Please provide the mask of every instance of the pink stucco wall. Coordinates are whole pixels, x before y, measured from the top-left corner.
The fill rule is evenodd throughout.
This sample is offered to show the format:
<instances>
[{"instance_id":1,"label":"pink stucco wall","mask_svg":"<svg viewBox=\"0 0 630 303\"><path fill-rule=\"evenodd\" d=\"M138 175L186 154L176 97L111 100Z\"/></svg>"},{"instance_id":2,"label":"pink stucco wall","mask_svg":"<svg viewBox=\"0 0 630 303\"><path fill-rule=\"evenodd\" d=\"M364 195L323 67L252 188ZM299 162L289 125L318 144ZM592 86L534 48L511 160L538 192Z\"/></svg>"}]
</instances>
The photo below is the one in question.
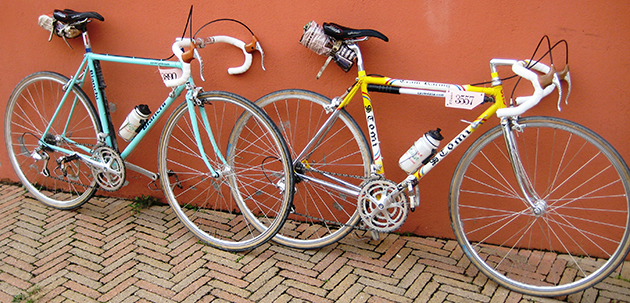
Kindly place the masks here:
<instances>
[{"instance_id":1,"label":"pink stucco wall","mask_svg":"<svg viewBox=\"0 0 630 303\"><path fill-rule=\"evenodd\" d=\"M319 81L314 78L325 59L298 45L304 24L311 20L334 22L351 27L376 29L389 36L389 43L374 39L362 44L368 72L399 78L463 84L490 80L488 60L495 57L521 59L528 58L542 35L547 34L554 40L568 39L570 47L570 57L574 89L568 105L559 114L551 98L532 111L537 114L556 115L577 121L601 134L615 146L624 158L630 159L630 136L624 128L629 126L630 112L627 97L630 93L627 72L630 68L630 6L624 1L423 1L414 0L392 1L299 1L281 0L259 1L81 1L75 0L31 1L4 1L0 3L2 34L0 46L0 103L4 105L14 85L22 78L35 71L50 70L69 75L75 72L83 53L80 39L69 41L74 49L69 49L60 38L47 43L48 33L37 26L37 17L56 8L70 8L80 11L94 10L102 14L107 21L90 24L90 31L94 52L157 58L170 57L170 45L183 29L190 4L195 6L194 20L196 27L215 18L235 18L244 22L256 33L265 50L267 72L260 69L260 56L255 56L253 68L243 76L228 76L225 69L241 62L242 54L228 47L202 50L206 65L206 83L200 84L206 89L231 91L253 100L275 90L287 88L306 88L334 98L354 81L354 70L347 75L331 64ZM426 130L440 126L448 138L464 127L459 118L472 119L473 115L443 110L443 100L374 94L373 99L389 179L398 180L405 178L396 163L401 154ZM103 63L109 101L115 104L114 124L119 125L134 105L144 102L156 108L168 93L154 68ZM462 148L421 181L422 207L410 216L402 230L424 235L451 237L447 206L449 182ZM131 155L129 159L157 172L157 144L162 124L145 141L146 148ZM128 197L149 194L161 197L161 192L153 192L147 187L148 179L132 172L127 176L131 184L113 195ZM246 40L249 34L236 25L220 24L206 29L207 35L226 34ZM0 178L16 179L4 151L0 152ZM356 101L349 109L361 123L361 108Z\"/></svg>"}]
</instances>

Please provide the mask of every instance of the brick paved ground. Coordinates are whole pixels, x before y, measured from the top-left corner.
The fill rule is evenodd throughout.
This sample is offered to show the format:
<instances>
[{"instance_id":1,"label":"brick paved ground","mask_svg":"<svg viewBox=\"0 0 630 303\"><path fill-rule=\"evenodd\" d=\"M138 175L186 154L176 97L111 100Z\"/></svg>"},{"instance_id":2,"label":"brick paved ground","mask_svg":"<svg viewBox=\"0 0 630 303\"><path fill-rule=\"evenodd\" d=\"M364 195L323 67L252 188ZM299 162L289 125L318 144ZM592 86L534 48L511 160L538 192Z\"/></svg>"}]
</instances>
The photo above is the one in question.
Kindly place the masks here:
<instances>
[{"instance_id":1,"label":"brick paved ground","mask_svg":"<svg viewBox=\"0 0 630 303\"><path fill-rule=\"evenodd\" d=\"M594 287L567 297L550 299L530 297L506 290L480 274L471 266L454 241L416 237L407 237L391 234L378 242L351 236L339 243L319 250L299 251L268 243L253 251L242 253L229 253L203 246L180 224L168 206L154 206L133 215L129 201L113 198L94 198L77 210L65 211L50 209L31 199L18 186L0 184L0 302L246 302L250 301L271 302L491 302L630 302L630 263L620 271L623 279L610 277Z\"/></svg>"}]
</instances>

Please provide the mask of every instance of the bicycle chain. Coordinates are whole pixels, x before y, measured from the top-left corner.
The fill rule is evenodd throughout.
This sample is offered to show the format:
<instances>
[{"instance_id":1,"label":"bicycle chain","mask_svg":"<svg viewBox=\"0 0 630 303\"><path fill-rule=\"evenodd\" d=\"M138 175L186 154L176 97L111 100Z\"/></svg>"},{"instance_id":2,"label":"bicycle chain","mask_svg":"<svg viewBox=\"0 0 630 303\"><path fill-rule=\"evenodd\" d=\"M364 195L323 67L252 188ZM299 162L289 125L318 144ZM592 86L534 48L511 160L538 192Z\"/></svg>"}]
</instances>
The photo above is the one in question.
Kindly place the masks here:
<instances>
[{"instance_id":1,"label":"bicycle chain","mask_svg":"<svg viewBox=\"0 0 630 303\"><path fill-rule=\"evenodd\" d=\"M58 177L54 176L49 173L47 177L50 178L64 182L75 185L87 188L95 188L100 189L104 191L112 192L112 191L96 186L98 185L96 182L94 186L88 185L81 183ZM89 147L93 150L95 150L97 146L102 145L102 143L91 144L87 143L82 143L81 146Z\"/></svg>"},{"instance_id":2,"label":"bicycle chain","mask_svg":"<svg viewBox=\"0 0 630 303\"><path fill-rule=\"evenodd\" d=\"M96 186L93 186L87 185L77 182L65 179L58 177L53 176L49 174L47 177L50 178L68 183L75 185L76 185L88 188L96 188ZM105 190L104 188L103 190Z\"/></svg>"},{"instance_id":3,"label":"bicycle chain","mask_svg":"<svg viewBox=\"0 0 630 303\"><path fill-rule=\"evenodd\" d=\"M326 171L322 171L312 168L305 168L305 170L317 173L324 175L326 174L335 176L346 177L357 179L360 179L364 181L368 179L368 177L356 175L339 173Z\"/></svg>"}]
</instances>

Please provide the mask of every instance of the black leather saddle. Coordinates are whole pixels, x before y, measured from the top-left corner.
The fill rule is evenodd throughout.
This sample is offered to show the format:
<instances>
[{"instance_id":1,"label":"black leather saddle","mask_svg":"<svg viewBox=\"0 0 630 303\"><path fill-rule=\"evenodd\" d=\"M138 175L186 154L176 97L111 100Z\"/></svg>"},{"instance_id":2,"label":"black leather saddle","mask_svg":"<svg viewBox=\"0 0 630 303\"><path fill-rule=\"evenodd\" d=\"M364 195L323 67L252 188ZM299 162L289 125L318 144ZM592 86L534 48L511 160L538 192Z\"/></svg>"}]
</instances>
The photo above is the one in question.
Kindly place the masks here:
<instances>
[{"instance_id":1,"label":"black leather saddle","mask_svg":"<svg viewBox=\"0 0 630 303\"><path fill-rule=\"evenodd\" d=\"M355 29L346 27L333 23L323 23L324 33L336 39L341 40L363 37L375 37L387 42L388 38L383 34L375 30L369 29Z\"/></svg>"},{"instance_id":2,"label":"black leather saddle","mask_svg":"<svg viewBox=\"0 0 630 303\"><path fill-rule=\"evenodd\" d=\"M95 12L77 12L70 9L66 9L62 10L54 10L53 17L57 20L66 23L72 23L80 21L87 19L95 19L100 21L104 21L104 17L99 14Z\"/></svg>"}]
</instances>

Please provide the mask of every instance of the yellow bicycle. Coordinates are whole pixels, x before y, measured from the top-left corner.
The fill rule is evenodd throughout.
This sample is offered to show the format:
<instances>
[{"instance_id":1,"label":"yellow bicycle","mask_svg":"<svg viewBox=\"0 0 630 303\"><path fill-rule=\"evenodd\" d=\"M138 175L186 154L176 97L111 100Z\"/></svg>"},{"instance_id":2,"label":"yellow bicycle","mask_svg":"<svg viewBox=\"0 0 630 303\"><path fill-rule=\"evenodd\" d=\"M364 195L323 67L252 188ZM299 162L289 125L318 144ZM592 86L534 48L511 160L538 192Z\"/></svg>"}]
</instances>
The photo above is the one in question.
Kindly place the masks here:
<instances>
[{"instance_id":1,"label":"yellow bicycle","mask_svg":"<svg viewBox=\"0 0 630 303\"><path fill-rule=\"evenodd\" d=\"M398 79L367 74L358 43L372 37L387 41L387 37L376 30L353 29L326 22L323 27L311 22L305 28L301 43L319 54L329 56L320 74L331 60L347 71L356 63L358 75L355 83L340 96L331 99L313 92L297 89L276 91L256 101L279 127L292 153L295 183L295 194L291 213L274 240L293 248L310 249L334 243L355 229L369 230L375 234L397 230L420 201L418 182L493 116L497 116L500 123L475 140L464 154L453 175L449 203L452 225L457 240L472 263L496 282L515 291L543 296L557 296L585 289L611 274L623 261L629 250L630 173L625 162L609 143L592 131L573 122L553 117L520 117L545 97L558 88L558 106L569 94L562 94L561 81L566 81L571 92L568 60L561 72L539 61L551 56L551 50L568 45L563 41L552 46L546 38L550 50L539 60L491 59L492 82L474 85L462 85ZM488 108L451 140L441 144L440 128L425 133L400 160L400 165L409 175L401 183L385 179L371 92L417 95L444 98L447 106L465 108L484 106ZM531 82L535 93L509 101L504 96L503 80L497 72L503 66L510 67L515 74ZM364 133L345 109L357 94L362 99L366 117L368 135Z\"/></svg>"}]
</instances>

